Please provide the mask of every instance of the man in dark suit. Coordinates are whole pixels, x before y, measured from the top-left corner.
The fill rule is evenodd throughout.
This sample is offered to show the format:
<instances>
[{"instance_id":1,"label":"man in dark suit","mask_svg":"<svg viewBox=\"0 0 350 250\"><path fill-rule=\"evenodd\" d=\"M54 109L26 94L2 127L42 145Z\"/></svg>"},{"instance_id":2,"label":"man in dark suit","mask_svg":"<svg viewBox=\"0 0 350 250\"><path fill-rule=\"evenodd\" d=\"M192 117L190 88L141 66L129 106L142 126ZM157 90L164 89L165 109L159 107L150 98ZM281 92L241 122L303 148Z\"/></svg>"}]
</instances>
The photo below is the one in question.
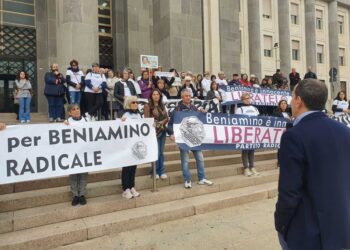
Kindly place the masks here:
<instances>
[{"instance_id":1,"label":"man in dark suit","mask_svg":"<svg viewBox=\"0 0 350 250\"><path fill-rule=\"evenodd\" d=\"M313 250L321 249L325 250L350 249L350 164L349 160L350 146L350 129L344 125L330 119L322 111L326 103L328 94L326 85L320 81L313 79L307 79L300 82L294 89L291 104L292 112L295 119L293 127L289 129L282 135L279 159L280 164L279 191L275 214L275 227L278 232L282 249Z\"/></svg>"}]
</instances>

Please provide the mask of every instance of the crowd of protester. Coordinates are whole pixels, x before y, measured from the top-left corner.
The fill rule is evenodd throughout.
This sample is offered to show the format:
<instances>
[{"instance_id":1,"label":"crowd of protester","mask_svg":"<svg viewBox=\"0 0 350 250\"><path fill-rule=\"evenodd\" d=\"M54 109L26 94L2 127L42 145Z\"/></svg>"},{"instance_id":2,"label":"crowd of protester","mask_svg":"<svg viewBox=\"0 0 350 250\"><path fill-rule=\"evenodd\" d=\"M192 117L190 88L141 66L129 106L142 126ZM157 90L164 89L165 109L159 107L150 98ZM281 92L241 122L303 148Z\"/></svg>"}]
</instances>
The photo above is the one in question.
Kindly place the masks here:
<instances>
[{"instance_id":1,"label":"crowd of protester","mask_svg":"<svg viewBox=\"0 0 350 250\"><path fill-rule=\"evenodd\" d=\"M261 81L254 75L240 74L234 73L231 79L227 79L225 73L221 71L216 75L206 70L203 74L194 74L190 71L178 73L176 69L170 69L171 77L160 77L156 75L156 71L162 71L161 66L157 69L148 69L142 68L140 72L135 72L129 68L125 68L121 72L106 68L102 68L98 63L93 63L85 73L79 68L78 60L72 60L66 70L60 70L58 65L54 63L50 67L50 71L46 73L44 78L45 84L44 93L48 102L48 114L49 122L63 122L68 126L72 123L102 120L121 119L122 121L144 117L154 118L158 147L158 159L156 163L155 179L167 179L164 161L164 147L167 134L174 141L173 120L173 113L168 114L165 104L169 99L182 99L175 108L176 112L187 111L202 111L191 103L191 99L209 100L219 104L224 101L220 87L226 85L281 90L292 90L301 81L300 74L293 68L288 80L284 74L279 70L272 76L266 76ZM241 97L241 104L229 106L224 105L218 111L251 116L265 115L279 117L292 121L291 111L286 100L281 100L277 107L269 106L252 106L249 93L243 93ZM30 102L32 94L32 88L25 71L19 71L16 82L19 105L19 119L21 123L30 123ZM87 179L87 174L70 175L71 190L73 195L72 205L87 204L85 198ZM140 195L135 188L135 178L136 166L127 166L122 169L122 181L123 197L129 199ZM192 150L196 162L199 185L213 185L212 181L206 179L204 165L204 158L201 150ZM244 167L244 176L260 175L254 166L254 150L242 150L242 160ZM345 94L342 90L333 101L332 111L337 115L350 112L349 105ZM185 188L192 188L192 183L188 165L189 159L189 151L180 149L180 156ZM138 109L138 98L148 99L148 103L144 105L143 115ZM310 67L304 78L317 78ZM66 113L64 104L69 104ZM5 128L5 124L1 124L1 129Z\"/></svg>"}]
</instances>

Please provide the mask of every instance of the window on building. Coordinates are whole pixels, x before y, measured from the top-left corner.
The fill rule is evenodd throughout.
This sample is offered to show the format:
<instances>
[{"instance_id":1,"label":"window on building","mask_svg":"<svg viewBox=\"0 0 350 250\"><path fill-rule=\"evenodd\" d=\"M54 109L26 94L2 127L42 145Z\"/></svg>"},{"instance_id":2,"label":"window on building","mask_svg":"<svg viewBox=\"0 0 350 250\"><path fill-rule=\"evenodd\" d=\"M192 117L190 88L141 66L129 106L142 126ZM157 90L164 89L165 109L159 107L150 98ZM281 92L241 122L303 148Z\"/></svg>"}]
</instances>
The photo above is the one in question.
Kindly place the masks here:
<instances>
[{"instance_id":1,"label":"window on building","mask_svg":"<svg viewBox=\"0 0 350 250\"><path fill-rule=\"evenodd\" d=\"M295 40L293 40L292 43L292 60L299 61L300 59L300 42Z\"/></svg>"},{"instance_id":2,"label":"window on building","mask_svg":"<svg viewBox=\"0 0 350 250\"><path fill-rule=\"evenodd\" d=\"M111 0L98 0L98 23L99 45L99 62L102 67L113 68L114 64L113 63L113 44L112 27L111 4Z\"/></svg>"},{"instance_id":3,"label":"window on building","mask_svg":"<svg viewBox=\"0 0 350 250\"><path fill-rule=\"evenodd\" d=\"M323 45L319 45L318 43L317 48L317 63L322 64L324 63L324 47Z\"/></svg>"},{"instance_id":4,"label":"window on building","mask_svg":"<svg viewBox=\"0 0 350 250\"><path fill-rule=\"evenodd\" d=\"M340 34L344 34L344 16L338 16L338 33Z\"/></svg>"},{"instance_id":5,"label":"window on building","mask_svg":"<svg viewBox=\"0 0 350 250\"><path fill-rule=\"evenodd\" d=\"M267 57L272 57L272 51L273 41L272 36L268 36L264 35L264 56Z\"/></svg>"},{"instance_id":6,"label":"window on building","mask_svg":"<svg viewBox=\"0 0 350 250\"><path fill-rule=\"evenodd\" d=\"M29 27L35 27L35 7L34 0L17 1L9 0L0 0L0 24L9 25Z\"/></svg>"},{"instance_id":7,"label":"window on building","mask_svg":"<svg viewBox=\"0 0 350 250\"><path fill-rule=\"evenodd\" d=\"M294 24L298 24L299 22L298 18L299 16L299 5L297 4L291 3L291 23Z\"/></svg>"},{"instance_id":8,"label":"window on building","mask_svg":"<svg viewBox=\"0 0 350 250\"><path fill-rule=\"evenodd\" d=\"M271 0L263 0L263 17L266 19L271 19L272 17L272 11Z\"/></svg>"},{"instance_id":9,"label":"window on building","mask_svg":"<svg viewBox=\"0 0 350 250\"><path fill-rule=\"evenodd\" d=\"M109 0L98 0L98 29L99 35L107 36L111 36L111 1Z\"/></svg>"},{"instance_id":10,"label":"window on building","mask_svg":"<svg viewBox=\"0 0 350 250\"><path fill-rule=\"evenodd\" d=\"M346 93L347 93L346 81L340 81L340 91L342 91Z\"/></svg>"},{"instance_id":11,"label":"window on building","mask_svg":"<svg viewBox=\"0 0 350 250\"><path fill-rule=\"evenodd\" d=\"M340 48L339 51L339 66L345 66L345 50L344 48Z\"/></svg>"},{"instance_id":12,"label":"window on building","mask_svg":"<svg viewBox=\"0 0 350 250\"><path fill-rule=\"evenodd\" d=\"M323 11L321 10L316 10L316 29L321 30L323 29Z\"/></svg>"}]
</instances>

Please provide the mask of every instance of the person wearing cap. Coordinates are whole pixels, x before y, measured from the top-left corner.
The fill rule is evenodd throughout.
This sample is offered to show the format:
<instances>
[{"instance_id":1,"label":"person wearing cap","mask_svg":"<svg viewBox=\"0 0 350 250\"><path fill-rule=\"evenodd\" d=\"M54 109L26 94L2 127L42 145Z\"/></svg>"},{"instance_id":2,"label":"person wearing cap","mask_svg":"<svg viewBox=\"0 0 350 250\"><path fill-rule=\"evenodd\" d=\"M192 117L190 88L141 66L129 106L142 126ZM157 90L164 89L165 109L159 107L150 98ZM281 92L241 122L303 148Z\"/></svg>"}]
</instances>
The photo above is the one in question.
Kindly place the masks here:
<instances>
[{"instance_id":1,"label":"person wearing cap","mask_svg":"<svg viewBox=\"0 0 350 250\"><path fill-rule=\"evenodd\" d=\"M86 86L84 92L85 90L85 96L87 104L87 108L88 112L85 113L86 118L89 120L93 121L97 120L97 112L102 108L103 104L103 95L102 91L107 88L107 81L105 77L105 75L100 73L100 68L98 63L93 63L92 66L92 71L86 75L85 82Z\"/></svg>"},{"instance_id":2,"label":"person wearing cap","mask_svg":"<svg viewBox=\"0 0 350 250\"><path fill-rule=\"evenodd\" d=\"M119 118L123 115L124 111L124 103L125 97L130 96L135 96L137 95L136 90L133 83L129 80L129 73L128 69L124 69L122 74L122 78L115 84L114 93L115 98L116 96L117 103L116 101L117 117Z\"/></svg>"},{"instance_id":3,"label":"person wearing cap","mask_svg":"<svg viewBox=\"0 0 350 250\"><path fill-rule=\"evenodd\" d=\"M191 94L191 98L197 97L197 93L195 89L192 84L192 77L190 76L186 76L184 80L184 84L180 89L178 95L179 99L181 96L181 94L182 90L187 89Z\"/></svg>"}]
</instances>

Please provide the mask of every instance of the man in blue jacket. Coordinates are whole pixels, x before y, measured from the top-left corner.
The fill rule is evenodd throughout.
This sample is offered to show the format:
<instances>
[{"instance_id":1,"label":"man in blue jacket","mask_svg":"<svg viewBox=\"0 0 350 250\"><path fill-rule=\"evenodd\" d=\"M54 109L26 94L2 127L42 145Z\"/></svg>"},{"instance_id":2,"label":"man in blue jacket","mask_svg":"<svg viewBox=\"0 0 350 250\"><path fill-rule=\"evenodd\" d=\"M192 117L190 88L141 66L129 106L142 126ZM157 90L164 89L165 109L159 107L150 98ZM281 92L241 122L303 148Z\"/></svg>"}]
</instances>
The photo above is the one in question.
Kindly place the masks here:
<instances>
[{"instance_id":1,"label":"man in blue jacket","mask_svg":"<svg viewBox=\"0 0 350 250\"><path fill-rule=\"evenodd\" d=\"M282 249L313 250L321 249L325 250L350 249L350 163L349 159L350 149L350 129L344 125L330 119L322 112L327 100L328 92L325 84L315 79L306 79L297 84L293 92L291 104L293 116L296 118L292 127L285 132L282 137L279 158L280 165L279 192L275 215L275 227L278 232Z\"/></svg>"}]
</instances>

